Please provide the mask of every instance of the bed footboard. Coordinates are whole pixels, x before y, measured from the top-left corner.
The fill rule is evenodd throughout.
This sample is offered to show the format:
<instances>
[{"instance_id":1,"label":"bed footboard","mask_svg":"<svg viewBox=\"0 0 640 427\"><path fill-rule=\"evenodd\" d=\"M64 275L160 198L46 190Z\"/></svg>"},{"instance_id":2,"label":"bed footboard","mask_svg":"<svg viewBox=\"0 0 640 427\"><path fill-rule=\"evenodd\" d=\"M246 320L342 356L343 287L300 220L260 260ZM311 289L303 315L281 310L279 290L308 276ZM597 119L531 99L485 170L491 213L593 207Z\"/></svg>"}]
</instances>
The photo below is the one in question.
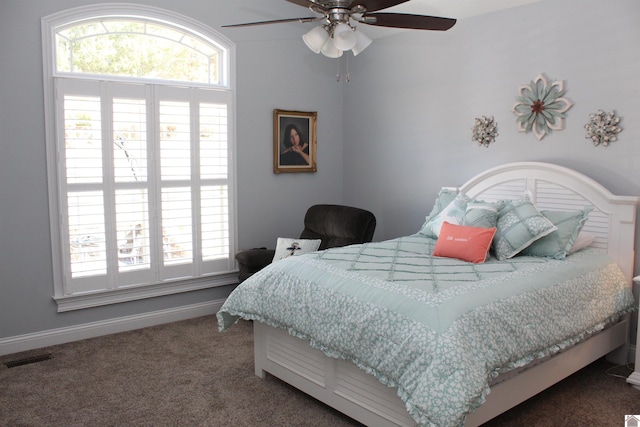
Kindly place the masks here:
<instances>
[{"instance_id":1,"label":"bed footboard","mask_svg":"<svg viewBox=\"0 0 640 427\"><path fill-rule=\"evenodd\" d=\"M255 374L263 379L267 372L335 409L366 425L385 426L416 426L415 422L409 415L395 388L385 386L350 362L327 357L320 351L311 347L307 342L290 335L286 332L254 321ZM621 321L575 346L492 387L486 403L467 417L466 427L477 426L499 415L535 395L598 359L627 344L628 316Z\"/></svg>"},{"instance_id":2,"label":"bed footboard","mask_svg":"<svg viewBox=\"0 0 640 427\"><path fill-rule=\"evenodd\" d=\"M289 335L286 331L270 327L254 321L255 372L262 378L267 372L333 408L366 425L377 426L417 426L406 410L404 404L396 394L395 388L385 386L370 375L348 362L327 357L320 351L311 347L307 342Z\"/></svg>"}]
</instances>

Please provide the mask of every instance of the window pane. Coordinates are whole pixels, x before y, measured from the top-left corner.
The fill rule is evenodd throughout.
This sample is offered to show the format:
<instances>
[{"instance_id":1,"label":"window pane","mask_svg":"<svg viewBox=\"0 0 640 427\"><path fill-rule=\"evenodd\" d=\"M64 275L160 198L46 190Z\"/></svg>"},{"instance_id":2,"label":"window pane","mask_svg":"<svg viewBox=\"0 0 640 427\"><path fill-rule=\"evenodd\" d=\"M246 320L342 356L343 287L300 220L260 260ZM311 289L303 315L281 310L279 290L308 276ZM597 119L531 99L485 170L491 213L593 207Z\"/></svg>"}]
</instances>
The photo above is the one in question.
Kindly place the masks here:
<instances>
[{"instance_id":1,"label":"window pane","mask_svg":"<svg viewBox=\"0 0 640 427\"><path fill-rule=\"evenodd\" d=\"M191 180L191 148L190 125L190 112L189 103L185 102L172 102L164 101L160 103L160 134L161 180Z\"/></svg>"},{"instance_id":2,"label":"window pane","mask_svg":"<svg viewBox=\"0 0 640 427\"><path fill-rule=\"evenodd\" d=\"M228 171L227 166L228 157L227 148L227 106L220 104L200 104L200 153L201 179L226 179Z\"/></svg>"},{"instance_id":3,"label":"window pane","mask_svg":"<svg viewBox=\"0 0 640 427\"><path fill-rule=\"evenodd\" d=\"M187 186L182 188L168 188L162 189L162 220L163 252L165 265L172 264L179 264L187 262L191 263L193 258L192 243L191 189Z\"/></svg>"},{"instance_id":4,"label":"window pane","mask_svg":"<svg viewBox=\"0 0 640 427\"><path fill-rule=\"evenodd\" d=\"M147 154L146 109L146 102L142 99L114 99L113 106L114 150L114 173L116 182L145 182L147 178Z\"/></svg>"},{"instance_id":5,"label":"window pane","mask_svg":"<svg viewBox=\"0 0 640 427\"><path fill-rule=\"evenodd\" d=\"M102 183L102 148L101 125L101 112L100 99L95 97L67 96L64 99L65 158L66 164L67 184L88 183Z\"/></svg>"},{"instance_id":6,"label":"window pane","mask_svg":"<svg viewBox=\"0 0 640 427\"><path fill-rule=\"evenodd\" d=\"M72 53L73 42L77 39L91 36L93 35L105 33L106 31L102 24L99 22L94 22L56 32L56 53L57 71L63 71L70 72L74 70L74 56Z\"/></svg>"},{"instance_id":7,"label":"window pane","mask_svg":"<svg viewBox=\"0 0 640 427\"><path fill-rule=\"evenodd\" d=\"M221 50L207 39L172 27L146 21L103 19L56 31L56 66L58 71L77 73L182 81L216 85L220 83L219 78L219 63Z\"/></svg>"},{"instance_id":8,"label":"window pane","mask_svg":"<svg viewBox=\"0 0 640 427\"><path fill-rule=\"evenodd\" d=\"M224 258L228 257L229 251L229 233L228 210L228 191L227 186L210 186L202 188L201 195L201 202L202 206L201 211L202 245L203 259L208 260Z\"/></svg>"},{"instance_id":9,"label":"window pane","mask_svg":"<svg viewBox=\"0 0 640 427\"><path fill-rule=\"evenodd\" d=\"M116 221L119 271L128 271L138 269L149 269L151 261L150 254L147 190L120 190L116 192Z\"/></svg>"},{"instance_id":10,"label":"window pane","mask_svg":"<svg viewBox=\"0 0 640 427\"><path fill-rule=\"evenodd\" d=\"M71 269L72 277L78 277L102 274L106 274L107 265L106 260L105 231L103 194L100 190L95 192L69 192L68 197L69 240L71 251Z\"/></svg>"}]
</instances>

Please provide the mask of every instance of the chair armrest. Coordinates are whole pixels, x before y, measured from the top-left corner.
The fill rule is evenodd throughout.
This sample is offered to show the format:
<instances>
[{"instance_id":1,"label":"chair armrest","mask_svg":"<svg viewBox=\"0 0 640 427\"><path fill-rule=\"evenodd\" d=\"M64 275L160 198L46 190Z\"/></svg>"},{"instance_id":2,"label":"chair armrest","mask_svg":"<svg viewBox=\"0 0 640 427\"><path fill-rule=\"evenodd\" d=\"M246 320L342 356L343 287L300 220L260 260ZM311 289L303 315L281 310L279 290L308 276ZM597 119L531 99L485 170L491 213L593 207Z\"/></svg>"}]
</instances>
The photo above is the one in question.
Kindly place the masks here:
<instances>
[{"instance_id":1,"label":"chair armrest","mask_svg":"<svg viewBox=\"0 0 640 427\"><path fill-rule=\"evenodd\" d=\"M258 248L256 249L252 249L239 252L235 255L236 259L241 266L244 266L253 271L257 271L271 263L275 254L275 250L271 249Z\"/></svg>"},{"instance_id":2,"label":"chair armrest","mask_svg":"<svg viewBox=\"0 0 640 427\"><path fill-rule=\"evenodd\" d=\"M235 256L235 257L239 265L239 273L238 277L240 282L242 282L248 278L253 274L257 272L271 263L275 254L275 250L263 248L256 248L239 252Z\"/></svg>"}]
</instances>

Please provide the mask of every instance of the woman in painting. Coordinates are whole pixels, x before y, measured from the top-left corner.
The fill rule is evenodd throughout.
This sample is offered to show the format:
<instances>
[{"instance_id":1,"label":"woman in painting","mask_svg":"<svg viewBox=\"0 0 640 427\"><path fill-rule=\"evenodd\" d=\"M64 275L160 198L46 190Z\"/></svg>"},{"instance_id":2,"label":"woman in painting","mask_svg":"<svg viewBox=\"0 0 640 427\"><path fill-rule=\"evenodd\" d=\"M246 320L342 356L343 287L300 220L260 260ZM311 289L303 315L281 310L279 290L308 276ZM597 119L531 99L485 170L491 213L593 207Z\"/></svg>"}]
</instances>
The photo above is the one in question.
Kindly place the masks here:
<instances>
[{"instance_id":1,"label":"woman in painting","mask_svg":"<svg viewBox=\"0 0 640 427\"><path fill-rule=\"evenodd\" d=\"M280 155L280 165L309 165L309 146L308 142L304 140L304 136L296 125L290 123L286 128L283 137L283 144L285 148Z\"/></svg>"}]
</instances>

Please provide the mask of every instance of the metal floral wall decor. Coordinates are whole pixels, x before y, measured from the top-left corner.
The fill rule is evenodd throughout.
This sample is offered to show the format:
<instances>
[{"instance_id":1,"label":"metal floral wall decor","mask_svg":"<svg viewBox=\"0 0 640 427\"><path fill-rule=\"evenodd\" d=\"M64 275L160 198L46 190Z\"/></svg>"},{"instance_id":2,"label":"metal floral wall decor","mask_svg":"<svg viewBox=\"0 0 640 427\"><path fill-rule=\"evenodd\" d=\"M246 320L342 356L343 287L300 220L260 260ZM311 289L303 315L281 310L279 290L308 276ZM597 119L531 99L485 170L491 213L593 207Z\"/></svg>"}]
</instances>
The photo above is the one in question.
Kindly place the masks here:
<instances>
[{"instance_id":1,"label":"metal floral wall decor","mask_svg":"<svg viewBox=\"0 0 640 427\"><path fill-rule=\"evenodd\" d=\"M590 114L588 123L584 125L585 129L587 130L585 138L591 140L596 147L601 144L606 147L611 142L615 142L617 139L617 134L621 132L622 128L618 126L621 119L620 117L616 117L616 113L614 111L607 113L602 110L599 110L595 113Z\"/></svg>"},{"instance_id":2,"label":"metal floral wall decor","mask_svg":"<svg viewBox=\"0 0 640 427\"><path fill-rule=\"evenodd\" d=\"M565 112L571 108L572 104L568 99L564 98L564 82L560 81L548 80L543 74L539 74L529 85L521 85L519 88L519 96L516 97L517 103L513 106L512 111L518 116L517 121L519 131L527 133L532 131L539 141L553 130L561 130L564 126Z\"/></svg>"},{"instance_id":3,"label":"metal floral wall decor","mask_svg":"<svg viewBox=\"0 0 640 427\"><path fill-rule=\"evenodd\" d=\"M497 131L497 124L494 120L493 116L489 118L483 116L480 118L475 118L475 123L472 129L472 140L477 142L479 146L483 146L488 147L491 143L495 142L495 138L499 135Z\"/></svg>"}]
</instances>

